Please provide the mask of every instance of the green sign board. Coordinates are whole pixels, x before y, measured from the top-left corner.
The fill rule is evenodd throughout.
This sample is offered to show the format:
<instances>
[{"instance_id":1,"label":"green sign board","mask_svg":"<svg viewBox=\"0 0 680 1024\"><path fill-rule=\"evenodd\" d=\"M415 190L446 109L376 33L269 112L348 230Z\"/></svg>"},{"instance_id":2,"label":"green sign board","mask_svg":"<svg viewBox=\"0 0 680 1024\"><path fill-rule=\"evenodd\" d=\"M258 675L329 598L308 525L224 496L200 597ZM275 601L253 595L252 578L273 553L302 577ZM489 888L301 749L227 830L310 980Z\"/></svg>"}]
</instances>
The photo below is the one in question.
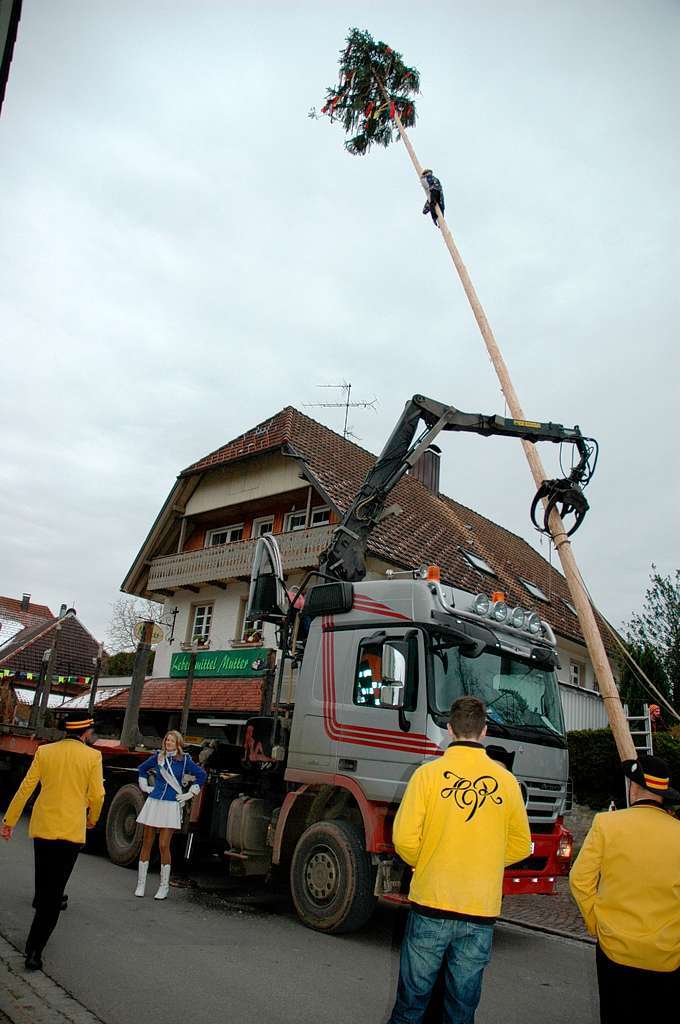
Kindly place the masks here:
<instances>
[{"instance_id":1,"label":"green sign board","mask_svg":"<svg viewBox=\"0 0 680 1024\"><path fill-rule=\"evenodd\" d=\"M269 664L270 652L268 648L258 648L257 647L219 651L204 651L197 654L194 672L195 678L208 677L257 677L263 675ZM170 676L176 678L187 677L189 664L191 655L187 652L174 653L171 660Z\"/></svg>"}]
</instances>

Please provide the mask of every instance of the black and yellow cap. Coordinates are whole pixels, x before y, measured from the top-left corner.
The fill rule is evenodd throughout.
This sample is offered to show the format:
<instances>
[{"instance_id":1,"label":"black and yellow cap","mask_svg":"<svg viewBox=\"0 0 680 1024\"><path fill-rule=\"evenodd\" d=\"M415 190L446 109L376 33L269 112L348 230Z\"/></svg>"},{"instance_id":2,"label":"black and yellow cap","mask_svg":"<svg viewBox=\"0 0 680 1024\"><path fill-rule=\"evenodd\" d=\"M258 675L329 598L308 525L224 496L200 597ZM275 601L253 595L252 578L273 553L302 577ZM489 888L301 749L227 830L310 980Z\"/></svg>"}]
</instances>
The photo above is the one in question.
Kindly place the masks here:
<instances>
[{"instance_id":1,"label":"black and yellow cap","mask_svg":"<svg viewBox=\"0 0 680 1024\"><path fill-rule=\"evenodd\" d=\"M84 731L94 726L94 718L83 712L69 714L64 721L64 725L67 732L76 733Z\"/></svg>"},{"instance_id":2,"label":"black and yellow cap","mask_svg":"<svg viewBox=\"0 0 680 1024\"><path fill-rule=\"evenodd\" d=\"M680 794L670 786L670 776L667 763L662 759L652 755L641 754L636 760L628 760L623 762L623 770L626 777L649 792L662 797L665 803L680 803Z\"/></svg>"}]
</instances>

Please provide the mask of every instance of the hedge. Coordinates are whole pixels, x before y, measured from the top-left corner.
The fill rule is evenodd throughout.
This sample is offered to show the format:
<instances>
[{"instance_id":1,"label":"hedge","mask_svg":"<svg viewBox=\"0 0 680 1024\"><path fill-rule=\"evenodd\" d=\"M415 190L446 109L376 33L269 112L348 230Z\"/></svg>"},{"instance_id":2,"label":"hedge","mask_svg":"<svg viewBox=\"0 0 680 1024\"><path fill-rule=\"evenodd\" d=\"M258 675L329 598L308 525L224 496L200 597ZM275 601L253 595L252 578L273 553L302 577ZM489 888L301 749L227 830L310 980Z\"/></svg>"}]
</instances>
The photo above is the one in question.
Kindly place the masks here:
<instances>
[{"instance_id":1,"label":"hedge","mask_svg":"<svg viewBox=\"0 0 680 1024\"><path fill-rule=\"evenodd\" d=\"M575 802L587 805L595 810L605 810L613 797L619 807L625 806L625 791L619 758L611 731L607 729L568 732L570 772L573 782ZM655 733L653 742L655 755L661 757L668 763L672 786L680 790L680 739L666 733Z\"/></svg>"}]
</instances>

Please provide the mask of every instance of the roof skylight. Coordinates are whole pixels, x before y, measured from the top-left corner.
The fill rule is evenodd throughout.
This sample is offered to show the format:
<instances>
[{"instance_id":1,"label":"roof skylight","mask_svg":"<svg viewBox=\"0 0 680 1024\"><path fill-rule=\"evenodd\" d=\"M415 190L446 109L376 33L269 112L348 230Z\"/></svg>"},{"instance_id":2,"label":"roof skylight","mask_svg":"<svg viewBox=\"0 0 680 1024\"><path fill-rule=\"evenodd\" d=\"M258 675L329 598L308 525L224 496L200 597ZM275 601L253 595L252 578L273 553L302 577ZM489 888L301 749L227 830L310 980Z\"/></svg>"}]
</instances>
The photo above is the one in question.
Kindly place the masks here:
<instances>
[{"instance_id":1,"label":"roof skylight","mask_svg":"<svg viewBox=\"0 0 680 1024\"><path fill-rule=\"evenodd\" d=\"M562 598L562 602L573 615L577 616L577 612L576 609L572 603Z\"/></svg>"},{"instance_id":2,"label":"roof skylight","mask_svg":"<svg viewBox=\"0 0 680 1024\"><path fill-rule=\"evenodd\" d=\"M520 582L531 595L537 599L544 602L549 603L549 599L538 585L521 577L519 577Z\"/></svg>"},{"instance_id":3,"label":"roof skylight","mask_svg":"<svg viewBox=\"0 0 680 1024\"><path fill-rule=\"evenodd\" d=\"M486 562L484 558L479 555L462 548L460 550L468 562L475 568L492 576L496 576L496 574L492 567Z\"/></svg>"}]
</instances>

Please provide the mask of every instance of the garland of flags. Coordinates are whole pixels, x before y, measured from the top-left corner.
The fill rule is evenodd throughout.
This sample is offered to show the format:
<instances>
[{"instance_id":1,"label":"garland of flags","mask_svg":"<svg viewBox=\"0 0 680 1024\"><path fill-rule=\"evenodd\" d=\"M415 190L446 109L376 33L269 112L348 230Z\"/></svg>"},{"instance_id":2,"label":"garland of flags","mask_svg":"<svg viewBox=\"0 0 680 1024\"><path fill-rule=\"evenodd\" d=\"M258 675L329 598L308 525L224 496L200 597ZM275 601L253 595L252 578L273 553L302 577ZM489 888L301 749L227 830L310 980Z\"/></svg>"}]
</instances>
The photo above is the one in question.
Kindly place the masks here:
<instances>
[{"instance_id":1,"label":"garland of flags","mask_svg":"<svg viewBox=\"0 0 680 1024\"><path fill-rule=\"evenodd\" d=\"M0 679L6 679L11 676L15 682L24 681L38 681L40 677L40 672L20 671L6 669L0 669ZM92 680L93 676L75 675L61 675L54 676L52 682L61 685L89 685Z\"/></svg>"}]
</instances>

